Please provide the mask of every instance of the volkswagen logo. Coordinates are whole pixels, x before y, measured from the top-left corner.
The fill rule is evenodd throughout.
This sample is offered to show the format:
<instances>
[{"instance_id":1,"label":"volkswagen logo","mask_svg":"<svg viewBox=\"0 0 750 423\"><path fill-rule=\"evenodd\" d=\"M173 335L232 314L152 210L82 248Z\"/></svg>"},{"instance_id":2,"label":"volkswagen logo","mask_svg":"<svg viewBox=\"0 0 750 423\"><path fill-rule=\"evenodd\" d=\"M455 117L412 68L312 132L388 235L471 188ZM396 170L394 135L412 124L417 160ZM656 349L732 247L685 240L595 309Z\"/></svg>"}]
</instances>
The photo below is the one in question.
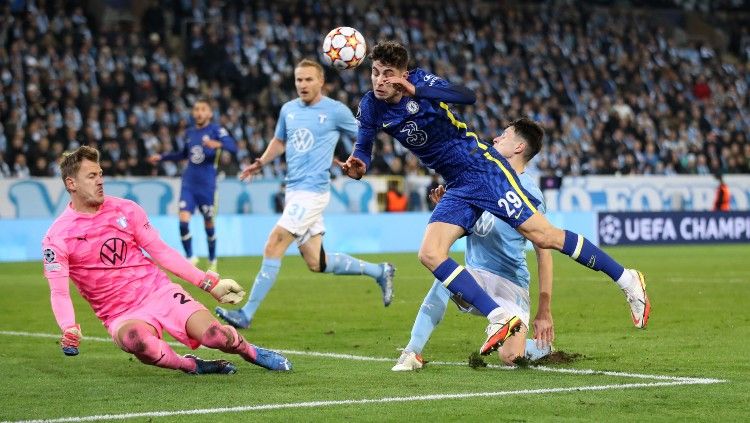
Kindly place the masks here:
<instances>
[{"instance_id":1,"label":"volkswagen logo","mask_svg":"<svg viewBox=\"0 0 750 423\"><path fill-rule=\"evenodd\" d=\"M494 226L494 216L486 212L481 215L479 219L475 224L473 228L473 233L480 237L484 237L488 235L492 230Z\"/></svg>"},{"instance_id":2,"label":"volkswagen logo","mask_svg":"<svg viewBox=\"0 0 750 423\"><path fill-rule=\"evenodd\" d=\"M100 250L100 260L106 265L114 266L122 264L125 262L127 253L127 244L122 238L110 238L104 242Z\"/></svg>"},{"instance_id":3,"label":"volkswagen logo","mask_svg":"<svg viewBox=\"0 0 750 423\"><path fill-rule=\"evenodd\" d=\"M311 149L314 144L315 139L311 131L306 128L299 128L295 130L290 138L292 144L298 152L304 153Z\"/></svg>"}]
</instances>

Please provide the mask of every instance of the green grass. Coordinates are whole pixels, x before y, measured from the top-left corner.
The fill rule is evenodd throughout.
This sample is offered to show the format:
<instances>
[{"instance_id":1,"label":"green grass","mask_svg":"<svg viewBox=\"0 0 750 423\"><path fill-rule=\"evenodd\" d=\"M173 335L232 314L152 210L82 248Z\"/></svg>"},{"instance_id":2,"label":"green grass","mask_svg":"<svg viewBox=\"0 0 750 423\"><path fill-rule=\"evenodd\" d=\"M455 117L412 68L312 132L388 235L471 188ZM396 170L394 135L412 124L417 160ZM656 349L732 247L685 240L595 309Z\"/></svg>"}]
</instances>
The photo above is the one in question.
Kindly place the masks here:
<instances>
[{"instance_id":1,"label":"green grass","mask_svg":"<svg viewBox=\"0 0 750 423\"><path fill-rule=\"evenodd\" d=\"M747 303L750 296L750 245L730 246L613 248L609 251L623 263L636 263L646 275L654 310L647 331L633 329L622 293L602 274L589 272L561 255L556 255L553 307L558 349L583 355L577 362L556 367L726 379L728 383L566 392L408 402L351 404L187 416L141 417L135 421L318 421L322 420L395 421L604 421L739 421L747 418L746 400L750 387L750 313ZM429 365L419 373L391 373L392 362L360 361L290 354L296 370L288 374L270 373L231 357L240 369L236 375L196 377L143 365L108 342L83 341L79 357L63 357L56 339L0 334L0 420L36 419L336 400L349 400L441 394L471 393L651 382L655 381L603 375L564 374L527 369L509 371L495 368L472 369L467 366ZM339 353L395 359L408 340L413 318L433 278L417 261L415 254L362 256L371 261L391 260L397 267L395 300L389 308L383 308L377 286L363 277L338 277L308 273L299 257L286 257L278 281L257 314L252 328L242 332L251 342L277 349ZM49 291L39 263L0 264L0 330L53 334L59 333L49 306ZM452 306L424 352L427 360L464 362L483 340L484 319L460 314ZM256 257L220 259L222 275L232 277L248 287L261 261ZM86 336L102 338L108 336L85 302L73 292L77 315ZM195 297L212 309L213 298L191 287ZM217 351L199 350L201 356L209 358L228 357ZM496 356L487 361L498 364Z\"/></svg>"}]
</instances>

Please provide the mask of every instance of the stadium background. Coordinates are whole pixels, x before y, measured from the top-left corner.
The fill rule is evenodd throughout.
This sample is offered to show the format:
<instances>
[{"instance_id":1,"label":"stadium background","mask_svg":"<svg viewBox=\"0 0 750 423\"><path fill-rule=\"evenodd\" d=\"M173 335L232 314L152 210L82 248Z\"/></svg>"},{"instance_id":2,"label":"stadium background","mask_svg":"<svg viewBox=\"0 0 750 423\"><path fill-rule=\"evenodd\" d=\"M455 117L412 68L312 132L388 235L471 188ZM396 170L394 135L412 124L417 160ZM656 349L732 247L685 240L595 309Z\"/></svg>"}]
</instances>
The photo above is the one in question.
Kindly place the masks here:
<instances>
[{"instance_id":1,"label":"stadium background","mask_svg":"<svg viewBox=\"0 0 750 423\"><path fill-rule=\"evenodd\" d=\"M168 421L226 421L233 418L278 421L476 421L488 419L523 421L746 421L750 375L744 355L750 338L748 267L750 188L748 165L748 86L750 82L750 4L746 1L648 0L571 2L325 1L11 1L0 1L0 262L0 398L0 420L129 418ZM243 142L239 155L222 162L219 224L220 270L247 286L260 265L259 251L275 218L272 199L285 172L283 159L266 168L263 180L243 185L233 175L262 151L271 135L279 106L294 95L291 72L296 59L315 54L323 34L338 24L360 28L369 41L394 37L408 42L420 65L479 91L480 102L461 111L468 124L487 139L510 119L526 114L545 123L548 145L532 169L542 179L553 220L601 242L616 257L645 271L655 312L646 332L633 329L620 293L602 277L560 256L556 259L554 305L557 349L581 355L569 363L548 364L546 370L471 369L464 364L483 334L484 319L465 318L452 308L428 345L428 366L424 372L394 375L389 370L405 340L431 278L412 253L429 214L422 190L433 180L403 149L386 138L378 140L376 175L358 183L335 175L326 242L327 250L389 252L361 256L371 261L391 261L398 267L396 298L384 310L375 286L354 278L311 275L299 258L286 259L279 280L246 335L256 343L282 350L293 359L296 371L282 376L244 365L232 378L194 378L145 366L119 351L76 290L71 294L85 334L79 358L63 357L40 263L40 236L67 203L55 162L62 150L89 143L104 150L108 192L139 200L169 243L178 248L176 209L180 166L149 167L143 160L149 153L180 148L193 99L207 94L223 124ZM354 108L368 81L367 66L352 72L328 72L327 92ZM383 192L393 179L410 196L410 213L383 213ZM716 171L723 172L733 194L731 213L711 213ZM630 243L706 242L710 245L609 247ZM194 219L195 248L206 248L199 219ZM209 297L188 285L195 297L210 307ZM351 140L342 140L337 157L346 157ZM202 349L207 358L227 358Z\"/></svg>"},{"instance_id":2,"label":"stadium background","mask_svg":"<svg viewBox=\"0 0 750 423\"><path fill-rule=\"evenodd\" d=\"M302 57L318 57L320 39L330 28L345 24L359 28L370 42L391 37L409 44L414 64L478 91L477 105L460 108L467 124L488 141L511 119L525 115L543 123L547 133L544 149L527 171L539 176L553 219L598 240L596 212L670 211L705 211L711 209L716 182L711 175L724 174L732 192L732 211L750 210L750 95L750 40L747 1L571 2L471 2L462 7L448 1L388 2L348 1L343 7L330 2L114 1L10 1L0 8L0 231L0 261L36 259L39 235L68 202L58 178L57 159L62 151L86 144L100 148L109 193L132 198L145 206L166 238L177 246L177 231L165 217L176 214L181 164L166 162L153 166L144 161L150 154L181 150L193 100L202 96L210 99L217 118L239 142L237 157L222 155L219 206L220 255L259 255L264 235L273 224L273 199L286 172L283 157L264 168L263 179L248 185L236 181L237 172L261 154L272 136L278 109L294 96L293 67ZM366 213L371 230L357 232L358 242L339 244L335 236L328 237L333 247L356 252L410 251L416 249L421 234L414 233L407 242L394 242L387 235L425 220L430 207L424 193L435 180L408 151L383 133L377 140L370 176L361 182L348 180L333 166L334 196L327 215ZM369 86L368 66L349 71L327 70L326 93L355 109ZM410 215L384 217L385 193L391 180L407 197ZM359 225L330 218L329 233L351 233ZM354 141L343 138L335 154L345 160ZM733 223L732 240L743 239L744 217ZM248 234L240 242L231 234Z\"/></svg>"}]
</instances>

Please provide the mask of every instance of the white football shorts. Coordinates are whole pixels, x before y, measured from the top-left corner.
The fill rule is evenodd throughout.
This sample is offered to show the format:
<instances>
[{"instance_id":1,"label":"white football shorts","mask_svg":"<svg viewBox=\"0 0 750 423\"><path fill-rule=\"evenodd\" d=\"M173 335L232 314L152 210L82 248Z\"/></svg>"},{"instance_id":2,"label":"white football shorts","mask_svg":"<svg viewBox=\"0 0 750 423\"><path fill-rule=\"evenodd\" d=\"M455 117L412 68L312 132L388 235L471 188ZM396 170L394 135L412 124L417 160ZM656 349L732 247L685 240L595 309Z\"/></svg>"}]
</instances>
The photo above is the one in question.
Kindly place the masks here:
<instances>
[{"instance_id":1,"label":"white football shorts","mask_svg":"<svg viewBox=\"0 0 750 423\"><path fill-rule=\"evenodd\" d=\"M467 268L480 286L501 307L510 313L519 317L528 329L530 316L530 306L529 291L513 283L507 279L487 271L481 269L471 268ZM465 307L457 302L455 303L462 312L470 313L481 316L485 316L472 306Z\"/></svg>"},{"instance_id":2,"label":"white football shorts","mask_svg":"<svg viewBox=\"0 0 750 423\"><path fill-rule=\"evenodd\" d=\"M330 192L318 193L307 191L287 191L285 194L285 205L284 210L277 224L290 232L295 236L298 246L302 245L313 236L325 233L325 228L323 220L323 212L327 206L330 200Z\"/></svg>"}]
</instances>

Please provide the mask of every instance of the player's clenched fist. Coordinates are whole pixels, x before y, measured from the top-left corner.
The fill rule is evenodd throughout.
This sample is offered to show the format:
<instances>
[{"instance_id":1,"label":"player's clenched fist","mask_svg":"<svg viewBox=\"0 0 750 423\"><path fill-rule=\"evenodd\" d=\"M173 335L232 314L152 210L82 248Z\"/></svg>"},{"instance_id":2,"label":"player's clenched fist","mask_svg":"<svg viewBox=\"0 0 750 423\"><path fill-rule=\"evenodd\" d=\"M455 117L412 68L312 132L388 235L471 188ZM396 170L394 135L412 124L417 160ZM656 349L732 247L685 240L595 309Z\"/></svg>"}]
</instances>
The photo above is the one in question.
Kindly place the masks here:
<instances>
[{"instance_id":1,"label":"player's clenched fist","mask_svg":"<svg viewBox=\"0 0 750 423\"><path fill-rule=\"evenodd\" d=\"M345 174L351 178L358 180L362 178L366 172L366 167L365 163L361 160L353 156L350 156L345 163L341 164L341 168L344 174Z\"/></svg>"},{"instance_id":2,"label":"player's clenched fist","mask_svg":"<svg viewBox=\"0 0 750 423\"><path fill-rule=\"evenodd\" d=\"M245 293L242 287L235 281L231 279L219 279L219 275L211 271L207 271L203 281L199 286L203 289L211 294L215 299L221 303L225 303L238 304L244 297Z\"/></svg>"},{"instance_id":3,"label":"player's clenched fist","mask_svg":"<svg viewBox=\"0 0 750 423\"><path fill-rule=\"evenodd\" d=\"M60 343L63 353L68 356L74 356L79 354L79 350L80 340L82 338L82 334L80 329L80 325L77 324L64 330Z\"/></svg>"}]
</instances>

